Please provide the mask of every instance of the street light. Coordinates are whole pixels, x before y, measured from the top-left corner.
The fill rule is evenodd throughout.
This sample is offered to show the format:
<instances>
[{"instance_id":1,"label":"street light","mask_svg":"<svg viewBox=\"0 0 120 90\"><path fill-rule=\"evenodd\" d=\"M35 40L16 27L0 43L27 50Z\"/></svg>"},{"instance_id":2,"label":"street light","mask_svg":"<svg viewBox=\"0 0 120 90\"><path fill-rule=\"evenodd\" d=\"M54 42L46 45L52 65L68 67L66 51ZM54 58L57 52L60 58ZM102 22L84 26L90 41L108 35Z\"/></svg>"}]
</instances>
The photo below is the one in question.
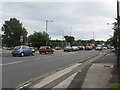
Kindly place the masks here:
<instances>
[{"instance_id":1,"label":"street light","mask_svg":"<svg viewBox=\"0 0 120 90\"><path fill-rule=\"evenodd\" d=\"M59 30L60 33L61 31L61 33L62 39L61 37L62 41L62 47L64 47L64 31L63 30Z\"/></svg>"},{"instance_id":2,"label":"street light","mask_svg":"<svg viewBox=\"0 0 120 90\"><path fill-rule=\"evenodd\" d=\"M61 36L62 38L60 39L64 40L64 31L63 30L59 30L60 34L61 32Z\"/></svg>"},{"instance_id":3,"label":"street light","mask_svg":"<svg viewBox=\"0 0 120 90\"><path fill-rule=\"evenodd\" d=\"M50 20L46 20L46 38L47 36L48 26L48 22L53 22L53 20L49 21ZM47 38L46 40L46 47L47 45Z\"/></svg>"},{"instance_id":4,"label":"street light","mask_svg":"<svg viewBox=\"0 0 120 90\"><path fill-rule=\"evenodd\" d=\"M71 33L72 27L70 27L70 35L71 37Z\"/></svg>"}]
</instances>

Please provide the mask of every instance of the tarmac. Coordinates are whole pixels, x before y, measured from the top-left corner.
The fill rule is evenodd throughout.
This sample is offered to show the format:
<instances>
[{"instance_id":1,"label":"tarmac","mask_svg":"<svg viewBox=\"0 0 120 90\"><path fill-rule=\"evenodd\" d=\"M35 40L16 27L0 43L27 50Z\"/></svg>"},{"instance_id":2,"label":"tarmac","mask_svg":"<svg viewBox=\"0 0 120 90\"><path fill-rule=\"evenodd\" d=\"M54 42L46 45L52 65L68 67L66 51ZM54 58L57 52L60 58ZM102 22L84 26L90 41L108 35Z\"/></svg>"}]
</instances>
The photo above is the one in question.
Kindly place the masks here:
<instances>
[{"instance_id":1,"label":"tarmac","mask_svg":"<svg viewBox=\"0 0 120 90\"><path fill-rule=\"evenodd\" d=\"M107 90L111 84L118 83L120 84L120 81L118 77L120 77L120 68L119 70L116 66L116 57L115 53L111 50L107 50L109 51L106 53L102 53L101 56L93 60L91 59L92 61L88 64L85 66L83 62L78 63L66 68L59 71L48 76L43 78L43 79L38 80L36 83L29 87L32 88L30 89L34 88L42 90L40 88L55 90L57 89L64 90L68 90L66 89L72 90L76 89L80 90L89 89L94 90L92 89L99 90L97 89ZM10 52L8 51L4 51L4 56L8 56ZM120 88L118 89L115 90L120 90ZM58 51L57 53L59 53ZM83 67L84 66L86 67Z\"/></svg>"}]
</instances>

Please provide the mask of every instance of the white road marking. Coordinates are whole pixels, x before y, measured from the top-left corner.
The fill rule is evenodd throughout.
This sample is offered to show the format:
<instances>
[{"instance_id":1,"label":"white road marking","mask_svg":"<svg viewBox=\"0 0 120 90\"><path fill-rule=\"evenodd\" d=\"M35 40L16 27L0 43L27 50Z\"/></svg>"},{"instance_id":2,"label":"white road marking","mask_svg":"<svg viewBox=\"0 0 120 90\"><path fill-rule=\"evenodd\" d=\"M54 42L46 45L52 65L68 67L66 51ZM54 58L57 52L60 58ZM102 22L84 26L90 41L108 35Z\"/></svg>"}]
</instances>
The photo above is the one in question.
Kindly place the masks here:
<instances>
[{"instance_id":1,"label":"white road marking","mask_svg":"<svg viewBox=\"0 0 120 90\"><path fill-rule=\"evenodd\" d=\"M76 64L71 66L67 68L57 72L45 78L40 82L33 87L34 88L40 88L50 83L60 77L61 77L66 74L70 72L76 67L82 64L80 63L78 64Z\"/></svg>"},{"instance_id":2,"label":"white road marking","mask_svg":"<svg viewBox=\"0 0 120 90\"><path fill-rule=\"evenodd\" d=\"M70 76L62 82L57 85L54 87L53 88L53 90L54 90L54 88L67 88L70 84L78 72L74 73L74 74Z\"/></svg>"},{"instance_id":3,"label":"white road marking","mask_svg":"<svg viewBox=\"0 0 120 90\"><path fill-rule=\"evenodd\" d=\"M24 62L23 61L19 61L17 62L8 63L4 64L0 64L3 66L15 64L20 63Z\"/></svg>"}]
</instances>

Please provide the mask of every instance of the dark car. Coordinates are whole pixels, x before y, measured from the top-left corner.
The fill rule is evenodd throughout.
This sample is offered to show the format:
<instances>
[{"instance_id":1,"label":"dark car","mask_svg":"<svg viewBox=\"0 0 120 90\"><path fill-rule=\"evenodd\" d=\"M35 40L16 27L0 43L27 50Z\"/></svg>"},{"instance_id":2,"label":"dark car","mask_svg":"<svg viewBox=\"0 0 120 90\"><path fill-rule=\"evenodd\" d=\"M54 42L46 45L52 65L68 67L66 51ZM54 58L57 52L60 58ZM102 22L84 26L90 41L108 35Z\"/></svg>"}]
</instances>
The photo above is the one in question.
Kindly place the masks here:
<instances>
[{"instance_id":1,"label":"dark car","mask_svg":"<svg viewBox=\"0 0 120 90\"><path fill-rule=\"evenodd\" d=\"M85 46L78 46L79 50L84 50L85 48Z\"/></svg>"},{"instance_id":2,"label":"dark car","mask_svg":"<svg viewBox=\"0 0 120 90\"><path fill-rule=\"evenodd\" d=\"M42 46L39 48L39 52L40 54L45 53L45 54L52 53L53 55L54 50L49 46Z\"/></svg>"},{"instance_id":3,"label":"dark car","mask_svg":"<svg viewBox=\"0 0 120 90\"><path fill-rule=\"evenodd\" d=\"M61 50L61 48L59 47L55 47L55 50Z\"/></svg>"},{"instance_id":4,"label":"dark car","mask_svg":"<svg viewBox=\"0 0 120 90\"><path fill-rule=\"evenodd\" d=\"M26 55L34 55L35 54L35 50L32 48L28 46L22 45L18 46L16 46L12 52L13 57L14 56L17 56L18 55L22 57Z\"/></svg>"},{"instance_id":5,"label":"dark car","mask_svg":"<svg viewBox=\"0 0 120 90\"><path fill-rule=\"evenodd\" d=\"M108 49L114 49L114 46L110 46L108 47L106 48Z\"/></svg>"},{"instance_id":6,"label":"dark car","mask_svg":"<svg viewBox=\"0 0 120 90\"><path fill-rule=\"evenodd\" d=\"M69 51L67 52L72 51L73 51L73 48L69 46L67 46L64 48L64 52Z\"/></svg>"},{"instance_id":7,"label":"dark car","mask_svg":"<svg viewBox=\"0 0 120 90\"><path fill-rule=\"evenodd\" d=\"M85 46L85 50L92 50L94 48L91 46Z\"/></svg>"}]
</instances>

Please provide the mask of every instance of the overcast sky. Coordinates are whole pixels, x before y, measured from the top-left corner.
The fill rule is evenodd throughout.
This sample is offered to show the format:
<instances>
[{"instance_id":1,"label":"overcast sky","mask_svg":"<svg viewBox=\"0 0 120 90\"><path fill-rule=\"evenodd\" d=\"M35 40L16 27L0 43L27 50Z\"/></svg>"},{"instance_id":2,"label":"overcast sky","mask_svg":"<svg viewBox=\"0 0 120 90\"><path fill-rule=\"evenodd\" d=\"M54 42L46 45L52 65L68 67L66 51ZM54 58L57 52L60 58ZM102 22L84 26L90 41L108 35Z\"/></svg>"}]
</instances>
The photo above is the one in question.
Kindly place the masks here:
<instances>
[{"instance_id":1,"label":"overcast sky","mask_svg":"<svg viewBox=\"0 0 120 90\"><path fill-rule=\"evenodd\" d=\"M34 1L32 0L29 2L24 0L24 2L13 2L7 2L10 0L8 0L5 2L0 3L2 10L0 13L2 13L2 20L1 25L3 24L5 20L9 20L9 19L14 17L18 19L28 31L28 35L33 34L35 30L36 32L42 31L40 32L45 31L46 27L46 25L45 21L48 20L49 20L48 25L48 33L52 39L61 39L62 37L62 30L65 36L66 35L70 35L70 34L76 38L74 39L93 39L93 38L97 40L106 40L111 36L109 35L113 35L113 29L112 31L113 24L107 25L107 23L111 23L115 22L115 19L117 15L116 12L116 6L117 0L106 0L102 1L102 0L97 1L93 0L91 3L90 0L86 1L80 0L80 2L38 2L35 0ZM49 22L52 20L53 20L53 22Z\"/></svg>"}]
</instances>

